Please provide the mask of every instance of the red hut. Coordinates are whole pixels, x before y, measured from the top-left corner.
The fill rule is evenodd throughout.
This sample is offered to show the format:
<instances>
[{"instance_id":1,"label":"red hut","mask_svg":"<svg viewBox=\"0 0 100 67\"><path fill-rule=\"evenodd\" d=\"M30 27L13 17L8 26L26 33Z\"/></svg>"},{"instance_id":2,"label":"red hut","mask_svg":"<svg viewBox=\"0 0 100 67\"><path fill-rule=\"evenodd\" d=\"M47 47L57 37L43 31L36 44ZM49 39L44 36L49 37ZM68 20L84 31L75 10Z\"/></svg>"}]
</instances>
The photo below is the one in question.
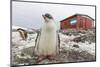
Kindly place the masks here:
<instances>
[{"instance_id":1,"label":"red hut","mask_svg":"<svg viewBox=\"0 0 100 67\"><path fill-rule=\"evenodd\" d=\"M60 28L61 30L68 29L89 29L93 27L94 23L94 18L93 20L90 16L81 14L76 14L71 16L67 18L65 18L65 19L60 21L61 23L60 24Z\"/></svg>"}]
</instances>

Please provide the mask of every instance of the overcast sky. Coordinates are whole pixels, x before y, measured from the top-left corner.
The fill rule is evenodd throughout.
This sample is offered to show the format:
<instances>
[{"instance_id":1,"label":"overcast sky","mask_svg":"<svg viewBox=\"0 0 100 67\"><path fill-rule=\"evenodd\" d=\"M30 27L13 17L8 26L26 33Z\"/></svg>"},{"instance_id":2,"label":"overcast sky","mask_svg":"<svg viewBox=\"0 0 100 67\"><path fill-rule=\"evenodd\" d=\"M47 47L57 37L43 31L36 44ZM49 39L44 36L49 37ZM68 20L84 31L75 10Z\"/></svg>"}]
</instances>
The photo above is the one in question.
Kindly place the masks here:
<instances>
[{"instance_id":1,"label":"overcast sky","mask_svg":"<svg viewBox=\"0 0 100 67\"><path fill-rule=\"evenodd\" d=\"M59 29L59 26L60 22L58 22L68 17L77 13L79 14L83 14L88 15L94 19L95 19L95 7L91 6L84 6L70 5L66 5L52 4L40 3L36 3L22 2L14 2L16 1L12 2L12 24L18 26L26 27L35 29L39 29L41 26L44 20L42 17L42 14L49 13L53 16L57 26L58 26Z\"/></svg>"}]
</instances>

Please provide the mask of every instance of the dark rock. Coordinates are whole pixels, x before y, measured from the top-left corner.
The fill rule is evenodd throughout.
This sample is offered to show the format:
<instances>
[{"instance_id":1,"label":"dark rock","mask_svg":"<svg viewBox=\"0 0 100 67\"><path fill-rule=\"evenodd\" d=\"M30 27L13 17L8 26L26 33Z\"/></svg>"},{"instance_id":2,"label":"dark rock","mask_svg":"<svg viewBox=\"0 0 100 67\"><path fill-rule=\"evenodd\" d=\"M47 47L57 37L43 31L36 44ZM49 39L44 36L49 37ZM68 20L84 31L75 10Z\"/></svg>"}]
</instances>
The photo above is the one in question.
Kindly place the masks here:
<instances>
[{"instance_id":1,"label":"dark rock","mask_svg":"<svg viewBox=\"0 0 100 67\"><path fill-rule=\"evenodd\" d=\"M73 47L78 48L80 47L77 45L73 45Z\"/></svg>"},{"instance_id":2,"label":"dark rock","mask_svg":"<svg viewBox=\"0 0 100 67\"><path fill-rule=\"evenodd\" d=\"M23 53L21 53L21 56L25 56L25 54Z\"/></svg>"},{"instance_id":3,"label":"dark rock","mask_svg":"<svg viewBox=\"0 0 100 67\"><path fill-rule=\"evenodd\" d=\"M87 35L80 36L73 39L74 42L83 42L84 43L86 41L90 42L88 43L95 42L95 35L93 34L85 34Z\"/></svg>"},{"instance_id":4,"label":"dark rock","mask_svg":"<svg viewBox=\"0 0 100 67\"><path fill-rule=\"evenodd\" d=\"M61 32L65 35L71 36L72 35L76 36L79 35L78 31L73 29L69 29L65 31L63 31Z\"/></svg>"},{"instance_id":5,"label":"dark rock","mask_svg":"<svg viewBox=\"0 0 100 67\"><path fill-rule=\"evenodd\" d=\"M87 61L94 61L96 59L94 55L91 54L86 51L79 52L79 51L70 50L69 53L69 57L68 55L69 62L74 62Z\"/></svg>"}]
</instances>

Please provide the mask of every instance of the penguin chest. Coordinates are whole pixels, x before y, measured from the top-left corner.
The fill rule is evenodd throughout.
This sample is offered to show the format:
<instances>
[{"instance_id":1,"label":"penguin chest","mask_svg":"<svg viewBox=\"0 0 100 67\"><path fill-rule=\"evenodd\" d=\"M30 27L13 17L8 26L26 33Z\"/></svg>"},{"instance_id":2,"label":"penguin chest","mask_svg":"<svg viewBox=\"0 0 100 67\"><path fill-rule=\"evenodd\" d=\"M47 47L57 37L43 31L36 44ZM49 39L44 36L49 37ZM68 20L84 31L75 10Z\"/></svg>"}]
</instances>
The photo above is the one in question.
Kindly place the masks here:
<instances>
[{"instance_id":1,"label":"penguin chest","mask_svg":"<svg viewBox=\"0 0 100 67\"><path fill-rule=\"evenodd\" d=\"M39 48L39 52L41 53L48 54L52 54L56 52L56 33L52 32L53 33L41 33L43 34L40 39Z\"/></svg>"}]
</instances>

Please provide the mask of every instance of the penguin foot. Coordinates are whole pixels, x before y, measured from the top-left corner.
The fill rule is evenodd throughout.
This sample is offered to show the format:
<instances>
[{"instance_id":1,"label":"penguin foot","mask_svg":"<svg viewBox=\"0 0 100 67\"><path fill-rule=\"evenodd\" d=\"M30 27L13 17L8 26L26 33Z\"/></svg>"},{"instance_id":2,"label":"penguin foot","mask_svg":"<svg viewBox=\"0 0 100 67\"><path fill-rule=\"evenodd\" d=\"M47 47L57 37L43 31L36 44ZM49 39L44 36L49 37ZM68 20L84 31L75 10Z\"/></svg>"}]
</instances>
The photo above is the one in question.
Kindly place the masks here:
<instances>
[{"instance_id":1,"label":"penguin foot","mask_svg":"<svg viewBox=\"0 0 100 67\"><path fill-rule=\"evenodd\" d=\"M43 56L39 56L36 62L37 63L38 63L45 59L47 57Z\"/></svg>"},{"instance_id":2,"label":"penguin foot","mask_svg":"<svg viewBox=\"0 0 100 67\"><path fill-rule=\"evenodd\" d=\"M50 60L55 60L55 56L49 55L47 58Z\"/></svg>"}]
</instances>

